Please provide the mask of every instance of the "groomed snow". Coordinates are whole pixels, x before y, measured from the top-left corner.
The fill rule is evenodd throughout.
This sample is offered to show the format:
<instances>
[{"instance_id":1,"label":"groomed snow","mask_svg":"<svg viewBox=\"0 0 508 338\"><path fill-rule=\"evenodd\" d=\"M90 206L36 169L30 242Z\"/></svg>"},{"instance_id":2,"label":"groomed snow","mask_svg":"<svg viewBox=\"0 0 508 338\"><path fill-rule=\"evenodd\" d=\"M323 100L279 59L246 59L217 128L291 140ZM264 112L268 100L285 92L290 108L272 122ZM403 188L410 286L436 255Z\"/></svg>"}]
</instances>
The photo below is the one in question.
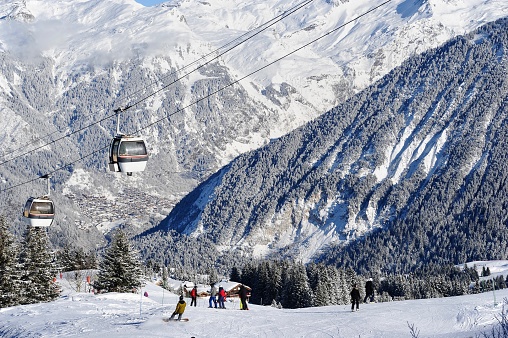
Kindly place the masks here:
<instances>
[{"instance_id":1,"label":"groomed snow","mask_svg":"<svg viewBox=\"0 0 508 338\"><path fill-rule=\"evenodd\" d=\"M0 309L0 336L5 337L143 337L277 337L340 337L385 338L411 337L408 325L414 325L420 332L420 337L458 338L463 337L474 337L477 333L490 331L502 310L503 299L508 299L508 289L474 295L434 299L365 304L360 304L360 311L352 313L349 305L309 308L290 310L250 304L250 311L240 311L238 300L226 302L226 310L208 309L208 298L199 298L197 307L190 307L188 298L184 317L190 318L189 322L163 322L161 318L167 318L175 307L179 296L162 289L149 281L139 294L125 294L113 293L97 295L72 291L71 285L65 277L57 281L64 290L60 299L54 302ZM508 265L506 261L480 262L479 268L485 264L500 273ZM147 291L148 297L141 296Z\"/></svg>"}]
</instances>

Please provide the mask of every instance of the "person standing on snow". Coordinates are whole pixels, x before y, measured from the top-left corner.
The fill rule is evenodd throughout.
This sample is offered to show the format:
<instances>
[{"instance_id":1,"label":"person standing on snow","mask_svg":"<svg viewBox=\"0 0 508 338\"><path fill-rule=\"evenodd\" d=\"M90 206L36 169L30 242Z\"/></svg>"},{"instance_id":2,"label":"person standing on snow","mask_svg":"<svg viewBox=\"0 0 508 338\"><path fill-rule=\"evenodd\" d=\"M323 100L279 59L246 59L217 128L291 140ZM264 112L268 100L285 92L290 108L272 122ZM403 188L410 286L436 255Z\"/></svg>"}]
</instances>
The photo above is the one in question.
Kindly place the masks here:
<instances>
[{"instance_id":1,"label":"person standing on snow","mask_svg":"<svg viewBox=\"0 0 508 338\"><path fill-rule=\"evenodd\" d=\"M215 284L211 284L211 288L209 302L209 308L212 308L212 302L214 303L214 307L217 308L217 297L216 299L217 293L217 289L215 286Z\"/></svg>"},{"instance_id":2,"label":"person standing on snow","mask_svg":"<svg viewBox=\"0 0 508 338\"><path fill-rule=\"evenodd\" d=\"M222 286L219 286L218 296L219 308L225 309L225 304L224 304L226 297L226 293Z\"/></svg>"},{"instance_id":3,"label":"person standing on snow","mask_svg":"<svg viewBox=\"0 0 508 338\"><path fill-rule=\"evenodd\" d=\"M355 311L354 308L356 303L356 311L358 311L359 309L359 303L361 296L356 284L354 284L353 287L352 291L350 293L352 305L351 308L352 311Z\"/></svg>"},{"instance_id":4,"label":"person standing on snow","mask_svg":"<svg viewBox=\"0 0 508 338\"><path fill-rule=\"evenodd\" d=\"M363 302L366 303L368 298L372 303L374 300L374 289L372 279L369 279L366 283L365 288L365 292L366 294L364 298Z\"/></svg>"},{"instance_id":5,"label":"person standing on snow","mask_svg":"<svg viewBox=\"0 0 508 338\"><path fill-rule=\"evenodd\" d=\"M239 290L239 295L241 302L241 310L249 310L247 304L248 291L247 290L243 284L241 284Z\"/></svg>"},{"instance_id":6,"label":"person standing on snow","mask_svg":"<svg viewBox=\"0 0 508 338\"><path fill-rule=\"evenodd\" d=\"M186 305L186 303L183 296L180 296L179 301L177 304L176 308L172 315L171 314L170 320L173 320L175 315L178 314L178 319L176 320L181 320L182 314L184 313Z\"/></svg>"},{"instance_id":7,"label":"person standing on snow","mask_svg":"<svg viewBox=\"0 0 508 338\"><path fill-rule=\"evenodd\" d=\"M196 308L197 300L197 286L195 285L191 291L190 294L191 298L191 302L190 306L194 305Z\"/></svg>"}]
</instances>

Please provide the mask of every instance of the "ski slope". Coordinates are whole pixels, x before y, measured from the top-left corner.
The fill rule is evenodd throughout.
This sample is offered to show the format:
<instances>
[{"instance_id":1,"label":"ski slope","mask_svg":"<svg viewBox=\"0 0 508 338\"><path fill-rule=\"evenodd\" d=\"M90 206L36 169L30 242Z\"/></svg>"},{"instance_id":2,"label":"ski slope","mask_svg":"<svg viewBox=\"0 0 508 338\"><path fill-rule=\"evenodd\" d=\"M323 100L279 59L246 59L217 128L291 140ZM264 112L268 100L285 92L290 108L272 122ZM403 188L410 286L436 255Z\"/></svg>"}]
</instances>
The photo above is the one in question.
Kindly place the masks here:
<instances>
[{"instance_id":1,"label":"ski slope","mask_svg":"<svg viewBox=\"0 0 508 338\"><path fill-rule=\"evenodd\" d=\"M359 312L350 312L350 305L320 307L289 310L250 304L250 311L240 311L238 301L228 301L225 310L208 309L208 299L200 298L196 307L190 308L190 299L183 317L189 318L190 322L163 322L172 312L178 300L178 296L160 288L149 281L140 294L125 294L113 293L98 295L74 292L65 277L56 281L64 288L61 298L54 302L13 307L0 309L0 337L7 337L176 337L238 337L242 336L283 338L288 337L391 337L411 337L409 325L413 325L420 333L420 337L435 337L444 338L471 337L491 330L503 308L503 300L508 299L508 289L468 296L383 303L361 304ZM141 296L147 291L148 297Z\"/></svg>"}]
</instances>

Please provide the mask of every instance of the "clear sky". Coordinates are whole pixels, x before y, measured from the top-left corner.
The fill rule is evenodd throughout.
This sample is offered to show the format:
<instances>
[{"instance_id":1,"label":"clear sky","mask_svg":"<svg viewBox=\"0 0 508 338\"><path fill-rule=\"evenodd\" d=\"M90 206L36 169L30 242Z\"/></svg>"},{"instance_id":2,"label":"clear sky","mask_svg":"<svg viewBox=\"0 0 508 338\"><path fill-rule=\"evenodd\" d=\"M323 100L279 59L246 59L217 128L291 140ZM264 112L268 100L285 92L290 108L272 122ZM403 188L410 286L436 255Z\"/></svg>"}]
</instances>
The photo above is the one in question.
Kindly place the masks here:
<instances>
[{"instance_id":1,"label":"clear sky","mask_svg":"<svg viewBox=\"0 0 508 338\"><path fill-rule=\"evenodd\" d=\"M168 0L137 0L135 1L145 6L152 6L166 1Z\"/></svg>"}]
</instances>

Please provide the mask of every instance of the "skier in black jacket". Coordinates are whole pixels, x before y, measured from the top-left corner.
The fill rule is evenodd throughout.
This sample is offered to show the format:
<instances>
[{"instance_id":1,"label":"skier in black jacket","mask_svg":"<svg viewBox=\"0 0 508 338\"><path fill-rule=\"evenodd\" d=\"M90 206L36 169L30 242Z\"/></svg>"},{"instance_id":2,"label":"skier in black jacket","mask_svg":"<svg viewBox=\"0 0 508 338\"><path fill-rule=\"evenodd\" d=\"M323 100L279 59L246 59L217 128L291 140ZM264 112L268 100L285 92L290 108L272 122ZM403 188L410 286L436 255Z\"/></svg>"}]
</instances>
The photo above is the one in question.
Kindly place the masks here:
<instances>
[{"instance_id":1,"label":"skier in black jacket","mask_svg":"<svg viewBox=\"0 0 508 338\"><path fill-rule=\"evenodd\" d=\"M361 296L356 284L354 284L351 293L350 293L352 305L351 310L354 311L355 303L356 305L356 311L360 310L359 309L359 303Z\"/></svg>"},{"instance_id":2,"label":"skier in black jacket","mask_svg":"<svg viewBox=\"0 0 508 338\"><path fill-rule=\"evenodd\" d=\"M241 302L241 309L244 310L249 310L248 308L247 301L248 295L248 291L243 284L241 284L239 290L239 295Z\"/></svg>"},{"instance_id":3,"label":"skier in black jacket","mask_svg":"<svg viewBox=\"0 0 508 338\"><path fill-rule=\"evenodd\" d=\"M372 279L369 279L366 283L365 288L365 292L366 294L363 301L365 304L367 301L367 299L370 299L370 303L374 301L374 289Z\"/></svg>"}]
</instances>

